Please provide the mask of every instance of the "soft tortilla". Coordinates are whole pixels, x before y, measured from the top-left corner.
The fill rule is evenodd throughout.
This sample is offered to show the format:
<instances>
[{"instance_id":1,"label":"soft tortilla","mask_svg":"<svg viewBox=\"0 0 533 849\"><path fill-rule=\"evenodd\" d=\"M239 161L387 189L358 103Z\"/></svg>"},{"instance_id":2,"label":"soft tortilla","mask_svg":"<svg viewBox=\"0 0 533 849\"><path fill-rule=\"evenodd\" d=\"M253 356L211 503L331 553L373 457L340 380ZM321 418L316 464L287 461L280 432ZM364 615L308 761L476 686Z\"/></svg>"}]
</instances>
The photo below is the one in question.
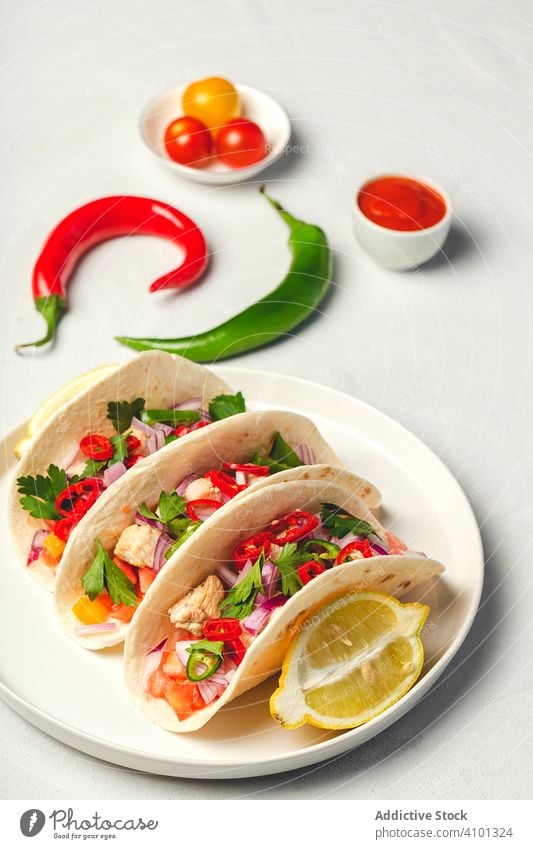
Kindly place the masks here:
<instances>
[{"instance_id":1,"label":"soft tortilla","mask_svg":"<svg viewBox=\"0 0 533 849\"><path fill-rule=\"evenodd\" d=\"M296 509L317 510L324 501L331 502L368 521L380 532L381 526L360 499L335 482L304 480L270 486L233 502L213 516L208 527L191 538L176 554L172 562L151 587L129 630L125 645L124 667L127 686L133 701L153 722L170 731L187 732L199 729L224 705L267 678L280 668L295 628L319 604L348 590L381 590L392 595L401 596L444 570L442 565L428 558L407 556L386 556L357 561L340 568L332 568L316 578L289 600L272 618L263 632L256 638L224 694L214 703L181 722L165 700L152 698L144 689L144 664L147 653L173 631L167 614L170 607L214 572L219 563L230 559L233 548L240 539L263 528L276 517Z\"/></svg>"},{"instance_id":2,"label":"soft tortilla","mask_svg":"<svg viewBox=\"0 0 533 849\"><path fill-rule=\"evenodd\" d=\"M154 351L140 354L80 393L56 412L31 443L18 464L10 495L8 510L12 535L21 559L25 565L34 534L43 524L40 520L32 518L20 505L16 484L16 478L45 472L51 463L61 467L67 462L80 438L88 432L112 436L115 432L107 415L108 401L133 400L136 396L145 398L147 408L168 408L188 398L201 396L205 405L215 396L234 392L225 383L206 368L183 358L162 352ZM55 570L38 559L26 569L41 584L52 592L55 582ZM90 519L90 515L79 523L80 530ZM137 470L144 462L151 462L149 458L136 466Z\"/></svg>"},{"instance_id":3,"label":"soft tortilla","mask_svg":"<svg viewBox=\"0 0 533 849\"><path fill-rule=\"evenodd\" d=\"M122 531L133 522L136 510L144 502L155 508L161 491L174 488L191 473L199 475L225 462L249 462L255 450L267 453L277 430L292 447L307 441L316 458L326 462L316 466L304 466L290 470L290 476L283 472L264 479L264 485L299 477L313 477L319 481L340 480L353 491L360 492L373 503L379 500L379 493L370 483L332 464L340 461L312 423L306 418L289 412L264 411L246 413L223 420L170 444L155 454L149 464L139 463L115 486L101 496L92 509L89 521L78 526L71 535L57 572L55 606L64 629L85 648L100 649L123 642L130 624L120 623L115 631L86 635L75 634L80 623L72 612L72 606L84 592L81 579L95 556L98 539L109 552L114 548ZM255 487L251 487L238 498L244 498ZM172 557L164 569L171 568ZM208 523L196 533L203 532Z\"/></svg>"}]
</instances>

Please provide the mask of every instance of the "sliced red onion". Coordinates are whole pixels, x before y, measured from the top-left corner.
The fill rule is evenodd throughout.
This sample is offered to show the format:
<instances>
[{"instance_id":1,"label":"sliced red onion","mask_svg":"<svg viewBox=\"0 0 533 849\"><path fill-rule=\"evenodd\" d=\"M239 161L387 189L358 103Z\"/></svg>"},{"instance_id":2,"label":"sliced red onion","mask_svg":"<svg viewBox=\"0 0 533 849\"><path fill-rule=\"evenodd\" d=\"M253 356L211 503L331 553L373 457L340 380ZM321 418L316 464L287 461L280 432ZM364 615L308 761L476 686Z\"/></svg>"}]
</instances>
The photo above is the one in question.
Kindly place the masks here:
<instances>
[{"instance_id":1,"label":"sliced red onion","mask_svg":"<svg viewBox=\"0 0 533 849\"><path fill-rule=\"evenodd\" d=\"M159 530L164 530L164 524L156 520L143 516L140 512L136 512L134 519L135 524L140 525L144 524Z\"/></svg>"},{"instance_id":2,"label":"sliced red onion","mask_svg":"<svg viewBox=\"0 0 533 849\"><path fill-rule=\"evenodd\" d=\"M372 544L371 547L373 553L380 556L385 554L385 556L389 555L389 551L382 546L376 544Z\"/></svg>"},{"instance_id":3,"label":"sliced red onion","mask_svg":"<svg viewBox=\"0 0 533 849\"><path fill-rule=\"evenodd\" d=\"M153 434L149 436L146 440L145 445L145 450L147 455L151 455L158 450L157 443L156 433L154 431Z\"/></svg>"},{"instance_id":4,"label":"sliced red onion","mask_svg":"<svg viewBox=\"0 0 533 849\"><path fill-rule=\"evenodd\" d=\"M204 507L195 507L195 512L199 520L203 522L210 518L216 511L220 507L212 507L206 506Z\"/></svg>"},{"instance_id":5,"label":"sliced red onion","mask_svg":"<svg viewBox=\"0 0 533 849\"><path fill-rule=\"evenodd\" d=\"M160 429L159 423L154 426L154 429L156 452L165 446L165 435L164 430Z\"/></svg>"},{"instance_id":6,"label":"sliced red onion","mask_svg":"<svg viewBox=\"0 0 533 849\"><path fill-rule=\"evenodd\" d=\"M300 443L294 450L304 465L313 465L315 462L315 457L314 453L308 443Z\"/></svg>"},{"instance_id":7,"label":"sliced red onion","mask_svg":"<svg viewBox=\"0 0 533 849\"><path fill-rule=\"evenodd\" d=\"M177 410L201 411L202 399L199 395L196 397L190 398L178 403L173 405L170 409Z\"/></svg>"},{"instance_id":8,"label":"sliced red onion","mask_svg":"<svg viewBox=\"0 0 533 849\"><path fill-rule=\"evenodd\" d=\"M123 462L117 462L108 468L103 472L103 481L105 487L109 487L124 475L127 471L127 469Z\"/></svg>"},{"instance_id":9,"label":"sliced red onion","mask_svg":"<svg viewBox=\"0 0 533 849\"><path fill-rule=\"evenodd\" d=\"M42 529L36 532L32 540L27 560L27 566L41 557L44 542L49 535L50 531Z\"/></svg>"},{"instance_id":10,"label":"sliced red onion","mask_svg":"<svg viewBox=\"0 0 533 849\"><path fill-rule=\"evenodd\" d=\"M161 651L152 650L147 656L145 660L143 672L143 688L146 692L149 688L149 680L154 672L159 668L160 663L163 652Z\"/></svg>"},{"instance_id":11,"label":"sliced red onion","mask_svg":"<svg viewBox=\"0 0 533 849\"><path fill-rule=\"evenodd\" d=\"M208 680L216 684L226 688L228 683L227 679L224 673L220 673L220 667Z\"/></svg>"},{"instance_id":12,"label":"sliced red onion","mask_svg":"<svg viewBox=\"0 0 533 849\"><path fill-rule=\"evenodd\" d=\"M154 435L154 428L141 421L139 418L133 417L131 421L131 428L143 432L146 436L150 437L150 436Z\"/></svg>"},{"instance_id":13,"label":"sliced red onion","mask_svg":"<svg viewBox=\"0 0 533 849\"><path fill-rule=\"evenodd\" d=\"M268 600L273 596L276 590L276 584L280 576L280 573L277 567L270 560L266 560L262 569L262 580L265 596Z\"/></svg>"},{"instance_id":14,"label":"sliced red onion","mask_svg":"<svg viewBox=\"0 0 533 849\"><path fill-rule=\"evenodd\" d=\"M235 474L235 482L240 486L246 486L248 482L247 475L245 472L237 470Z\"/></svg>"},{"instance_id":15,"label":"sliced red onion","mask_svg":"<svg viewBox=\"0 0 533 849\"><path fill-rule=\"evenodd\" d=\"M242 624L246 631L253 636L256 636L265 626L271 613L274 609L283 605L287 601L287 597L279 595L263 602L260 606L256 607L252 613L243 620Z\"/></svg>"},{"instance_id":16,"label":"sliced red onion","mask_svg":"<svg viewBox=\"0 0 533 849\"><path fill-rule=\"evenodd\" d=\"M254 604L254 606L259 606L267 600L266 596L262 593L258 591Z\"/></svg>"},{"instance_id":17,"label":"sliced red onion","mask_svg":"<svg viewBox=\"0 0 533 849\"><path fill-rule=\"evenodd\" d=\"M59 468L66 470L72 465L75 459L80 451L79 446L76 444L65 456L59 464Z\"/></svg>"},{"instance_id":18,"label":"sliced red onion","mask_svg":"<svg viewBox=\"0 0 533 849\"><path fill-rule=\"evenodd\" d=\"M160 422L153 425L153 429L157 432L162 432L165 437L168 436L174 432L174 427L173 427L162 422Z\"/></svg>"},{"instance_id":19,"label":"sliced red onion","mask_svg":"<svg viewBox=\"0 0 533 849\"><path fill-rule=\"evenodd\" d=\"M409 556L417 558L426 558L428 557L426 553L420 551L410 550L406 550L401 552L401 556Z\"/></svg>"},{"instance_id":20,"label":"sliced red onion","mask_svg":"<svg viewBox=\"0 0 533 849\"><path fill-rule=\"evenodd\" d=\"M185 478L179 485L176 489L177 495L183 496L187 488L192 481L196 479L196 474L191 474Z\"/></svg>"},{"instance_id":21,"label":"sliced red onion","mask_svg":"<svg viewBox=\"0 0 533 849\"><path fill-rule=\"evenodd\" d=\"M369 534L367 538L372 546L377 546L385 550L385 554L389 554L389 547L387 541L375 534ZM362 537L363 540L365 537Z\"/></svg>"},{"instance_id":22,"label":"sliced red onion","mask_svg":"<svg viewBox=\"0 0 533 849\"><path fill-rule=\"evenodd\" d=\"M226 564L221 564L215 571L216 576L219 578L226 589L231 589L237 581L237 574Z\"/></svg>"},{"instance_id":23,"label":"sliced red onion","mask_svg":"<svg viewBox=\"0 0 533 849\"><path fill-rule=\"evenodd\" d=\"M217 685L212 683L210 679L206 679L208 680L198 682L198 689L203 700L206 705L210 704L212 702L218 697L219 693Z\"/></svg>"},{"instance_id":24,"label":"sliced red onion","mask_svg":"<svg viewBox=\"0 0 533 849\"><path fill-rule=\"evenodd\" d=\"M157 573L161 570L166 563L165 554L175 540L170 535L163 531L159 537L154 552L152 568Z\"/></svg>"},{"instance_id":25,"label":"sliced red onion","mask_svg":"<svg viewBox=\"0 0 533 849\"><path fill-rule=\"evenodd\" d=\"M111 632L117 629L117 622L105 622L103 623L99 623L76 627L75 632L79 635L88 635L96 633L107 632Z\"/></svg>"},{"instance_id":26,"label":"sliced red onion","mask_svg":"<svg viewBox=\"0 0 533 849\"><path fill-rule=\"evenodd\" d=\"M185 641L178 641L175 646L175 652L178 659L183 666L186 667L191 654L187 650L195 642L190 640Z\"/></svg>"},{"instance_id":27,"label":"sliced red onion","mask_svg":"<svg viewBox=\"0 0 533 849\"><path fill-rule=\"evenodd\" d=\"M165 646L167 642L167 638L165 638L153 648L150 650L149 654L157 653L158 652L162 651Z\"/></svg>"},{"instance_id":28,"label":"sliced red onion","mask_svg":"<svg viewBox=\"0 0 533 849\"><path fill-rule=\"evenodd\" d=\"M237 667L237 665L231 657L227 653L224 657L223 662L219 668L218 673L226 676L226 679L229 674L235 671Z\"/></svg>"},{"instance_id":29,"label":"sliced red onion","mask_svg":"<svg viewBox=\"0 0 533 849\"><path fill-rule=\"evenodd\" d=\"M239 572L236 583L241 581L248 573L252 568L253 565L251 560L249 559L248 559L241 570Z\"/></svg>"}]
</instances>

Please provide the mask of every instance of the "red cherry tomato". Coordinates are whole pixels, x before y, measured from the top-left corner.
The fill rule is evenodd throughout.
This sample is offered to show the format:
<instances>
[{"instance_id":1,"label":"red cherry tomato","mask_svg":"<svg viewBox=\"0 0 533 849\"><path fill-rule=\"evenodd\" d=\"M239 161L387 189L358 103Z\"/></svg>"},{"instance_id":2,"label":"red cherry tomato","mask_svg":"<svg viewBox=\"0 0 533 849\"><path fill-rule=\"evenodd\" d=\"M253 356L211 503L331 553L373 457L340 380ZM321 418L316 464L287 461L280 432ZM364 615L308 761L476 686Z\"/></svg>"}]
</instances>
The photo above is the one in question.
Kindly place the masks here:
<instances>
[{"instance_id":1,"label":"red cherry tomato","mask_svg":"<svg viewBox=\"0 0 533 849\"><path fill-rule=\"evenodd\" d=\"M219 131L215 140L215 151L218 158L230 167L236 169L249 166L263 159L268 154L268 145L265 137L260 127L253 122L243 118L237 118L224 125Z\"/></svg>"},{"instance_id":2,"label":"red cherry tomato","mask_svg":"<svg viewBox=\"0 0 533 849\"><path fill-rule=\"evenodd\" d=\"M211 136L209 131L203 123L191 117L183 116L170 123L165 132L164 141L166 150L169 157L178 163L194 167L203 167L208 163L211 151Z\"/></svg>"}]
</instances>

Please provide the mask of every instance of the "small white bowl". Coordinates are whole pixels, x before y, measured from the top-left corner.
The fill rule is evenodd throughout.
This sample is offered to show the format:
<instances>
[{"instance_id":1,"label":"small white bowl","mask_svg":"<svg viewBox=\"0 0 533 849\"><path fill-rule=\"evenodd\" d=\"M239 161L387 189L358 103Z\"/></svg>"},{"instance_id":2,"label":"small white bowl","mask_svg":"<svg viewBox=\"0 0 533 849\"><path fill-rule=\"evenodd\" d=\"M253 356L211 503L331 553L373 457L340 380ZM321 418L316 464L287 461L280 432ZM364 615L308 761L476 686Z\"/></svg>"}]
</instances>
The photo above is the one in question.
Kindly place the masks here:
<instances>
[{"instance_id":1,"label":"small white bowl","mask_svg":"<svg viewBox=\"0 0 533 849\"><path fill-rule=\"evenodd\" d=\"M433 181L425 177L400 174L393 176L404 176L427 185L438 193L445 202L446 211L442 219L432 226L421 230L405 231L394 230L377 224L366 217L360 208L358 202L359 193L363 187L373 180L392 175L388 174L369 178L358 189L355 196L354 211L355 232L358 240L365 251L380 265L391 270L406 270L414 268L429 260L438 253L448 236L452 219L452 211L450 198L446 191Z\"/></svg>"},{"instance_id":2,"label":"small white bowl","mask_svg":"<svg viewBox=\"0 0 533 849\"><path fill-rule=\"evenodd\" d=\"M139 127L142 138L150 152L161 162L186 178L197 182L216 185L239 183L254 177L267 168L284 154L291 136L291 122L286 112L277 101L264 92L246 85L235 83L242 105L242 116L254 121L261 127L271 150L264 159L250 166L239 169L233 169L222 163L216 161L204 168L195 168L175 162L167 155L164 144L164 133L169 123L183 114L182 103L182 96L188 84L180 85L161 93L152 99L144 108L139 119Z\"/></svg>"}]
</instances>

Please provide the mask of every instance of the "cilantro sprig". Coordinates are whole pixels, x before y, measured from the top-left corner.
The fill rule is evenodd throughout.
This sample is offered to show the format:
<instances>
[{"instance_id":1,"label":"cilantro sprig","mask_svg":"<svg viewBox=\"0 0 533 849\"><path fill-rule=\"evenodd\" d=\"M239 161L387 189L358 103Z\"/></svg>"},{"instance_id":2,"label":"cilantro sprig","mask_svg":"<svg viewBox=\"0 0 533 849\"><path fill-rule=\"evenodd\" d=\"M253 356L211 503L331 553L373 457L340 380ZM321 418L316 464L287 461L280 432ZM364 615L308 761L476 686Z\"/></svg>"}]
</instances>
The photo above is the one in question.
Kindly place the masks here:
<instances>
[{"instance_id":1,"label":"cilantro sprig","mask_svg":"<svg viewBox=\"0 0 533 849\"><path fill-rule=\"evenodd\" d=\"M252 612L257 595L263 589L262 578L262 567L264 563L264 554L263 551L252 568L248 572L229 592L220 605L222 617L244 619Z\"/></svg>"},{"instance_id":2,"label":"cilantro sprig","mask_svg":"<svg viewBox=\"0 0 533 849\"><path fill-rule=\"evenodd\" d=\"M378 535L375 529L367 522L359 518L355 517L335 504L329 503L323 503L321 511L321 518L323 526L330 532L332 536L342 537L350 533L367 536L370 534Z\"/></svg>"},{"instance_id":3,"label":"cilantro sprig","mask_svg":"<svg viewBox=\"0 0 533 849\"><path fill-rule=\"evenodd\" d=\"M243 394L239 391L234 395L220 395L212 399L209 405L209 413L213 421L215 421L232 416L239 413L246 412L246 406Z\"/></svg>"},{"instance_id":4,"label":"cilantro sprig","mask_svg":"<svg viewBox=\"0 0 533 849\"><path fill-rule=\"evenodd\" d=\"M292 596L302 587L302 583L297 573L298 566L310 559L308 555L299 550L297 543L287 543L284 546L278 558L272 561L278 569L281 575L281 589L283 594L287 596Z\"/></svg>"},{"instance_id":5,"label":"cilantro sprig","mask_svg":"<svg viewBox=\"0 0 533 849\"><path fill-rule=\"evenodd\" d=\"M112 401L107 404L107 416L111 421L115 430L120 435L130 428L133 417L140 419L145 406L145 399L138 397L131 402L125 401Z\"/></svg>"},{"instance_id":6,"label":"cilantro sprig","mask_svg":"<svg viewBox=\"0 0 533 849\"><path fill-rule=\"evenodd\" d=\"M98 541L97 553L89 568L82 578L82 585L91 602L106 589L115 604L123 603L131 607L136 607L138 603L135 587L118 566L113 561L100 541Z\"/></svg>"}]
</instances>

